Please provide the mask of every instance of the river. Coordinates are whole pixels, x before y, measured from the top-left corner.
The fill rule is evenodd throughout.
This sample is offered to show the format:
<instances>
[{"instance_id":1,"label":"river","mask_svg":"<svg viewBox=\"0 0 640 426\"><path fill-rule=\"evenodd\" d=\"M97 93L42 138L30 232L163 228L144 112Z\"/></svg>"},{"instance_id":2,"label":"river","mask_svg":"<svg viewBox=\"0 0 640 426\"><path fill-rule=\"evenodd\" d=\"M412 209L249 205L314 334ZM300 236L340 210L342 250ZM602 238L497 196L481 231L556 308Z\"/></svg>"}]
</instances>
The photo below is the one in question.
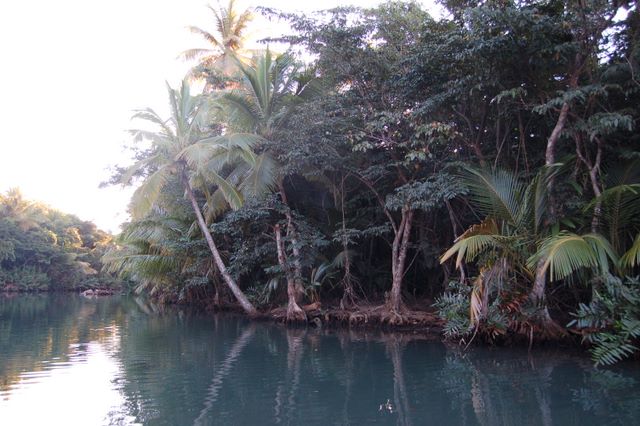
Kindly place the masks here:
<instances>
[{"instance_id":1,"label":"river","mask_svg":"<svg viewBox=\"0 0 640 426\"><path fill-rule=\"evenodd\" d=\"M357 332L294 328L265 323L255 323L229 315L198 313L174 309L163 311L138 299L114 297L92 299L69 295L0 296L0 425L370 425L573 425L634 424L640 417L640 365L629 361L613 368L595 369L587 356L563 351L473 347L467 351L414 335L373 332Z\"/></svg>"}]
</instances>

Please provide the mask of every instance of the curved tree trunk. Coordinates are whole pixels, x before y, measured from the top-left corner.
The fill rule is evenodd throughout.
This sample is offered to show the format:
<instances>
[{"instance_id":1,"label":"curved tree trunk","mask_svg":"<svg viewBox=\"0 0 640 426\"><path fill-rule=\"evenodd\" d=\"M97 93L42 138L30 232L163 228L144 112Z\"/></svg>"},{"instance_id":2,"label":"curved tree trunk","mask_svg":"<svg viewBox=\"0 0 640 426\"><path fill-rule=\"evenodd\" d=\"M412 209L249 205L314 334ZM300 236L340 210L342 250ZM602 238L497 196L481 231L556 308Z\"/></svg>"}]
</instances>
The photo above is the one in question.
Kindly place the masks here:
<instances>
[{"instance_id":1,"label":"curved tree trunk","mask_svg":"<svg viewBox=\"0 0 640 426\"><path fill-rule=\"evenodd\" d=\"M199 227L204 236L219 271L225 282L244 311L248 314L253 316L257 314L257 310L246 297L233 278L229 273L210 233L201 212L198 204L188 180L187 176L183 173L182 178L184 186L196 216Z\"/></svg>"},{"instance_id":2,"label":"curved tree trunk","mask_svg":"<svg viewBox=\"0 0 640 426\"><path fill-rule=\"evenodd\" d=\"M542 269L546 259L540 259L536 267L534 284L530 293L530 298L534 305L538 306L541 310L539 314L539 318L543 324L549 324L553 323L549 315L545 300L546 282L546 273ZM545 165L549 166L555 163L556 157L557 143L566 123L569 110L569 102L564 102L561 108L557 121L547 142L545 154ZM551 211L551 215L555 216L554 200L553 195L553 180L550 180L547 189Z\"/></svg>"}]
</instances>

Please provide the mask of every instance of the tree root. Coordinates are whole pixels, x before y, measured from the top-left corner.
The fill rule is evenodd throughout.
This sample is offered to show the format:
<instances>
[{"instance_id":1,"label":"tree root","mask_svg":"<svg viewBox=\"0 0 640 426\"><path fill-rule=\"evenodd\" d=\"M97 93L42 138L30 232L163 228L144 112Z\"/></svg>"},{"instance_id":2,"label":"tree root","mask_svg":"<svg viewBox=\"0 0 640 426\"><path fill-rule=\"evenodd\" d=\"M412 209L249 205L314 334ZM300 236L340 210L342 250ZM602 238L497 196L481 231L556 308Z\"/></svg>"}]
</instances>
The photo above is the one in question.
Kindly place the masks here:
<instances>
[{"instance_id":1,"label":"tree root","mask_svg":"<svg viewBox=\"0 0 640 426\"><path fill-rule=\"evenodd\" d=\"M351 313L348 317L348 321L350 325L357 324L364 324L368 323L369 319L369 317L366 313L362 312L353 312L355 313Z\"/></svg>"},{"instance_id":2,"label":"tree root","mask_svg":"<svg viewBox=\"0 0 640 426\"><path fill-rule=\"evenodd\" d=\"M307 323L308 319L305 311L300 308L296 303L289 303L287 310L286 317L286 323Z\"/></svg>"}]
</instances>

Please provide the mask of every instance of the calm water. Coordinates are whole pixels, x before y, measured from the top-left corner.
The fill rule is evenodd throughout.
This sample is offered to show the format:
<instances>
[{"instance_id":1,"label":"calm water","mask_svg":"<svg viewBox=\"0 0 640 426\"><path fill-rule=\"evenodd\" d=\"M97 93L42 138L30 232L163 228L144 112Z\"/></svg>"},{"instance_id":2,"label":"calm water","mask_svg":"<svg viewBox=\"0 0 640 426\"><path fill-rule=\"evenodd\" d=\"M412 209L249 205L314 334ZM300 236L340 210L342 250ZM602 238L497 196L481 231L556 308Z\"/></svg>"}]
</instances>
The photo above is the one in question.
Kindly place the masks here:
<instances>
[{"instance_id":1,"label":"calm water","mask_svg":"<svg viewBox=\"0 0 640 426\"><path fill-rule=\"evenodd\" d=\"M79 297L21 296L9 298L0 296L0 425L89 425L112 424L188 425L364 425L375 424L400 425L534 425L637 424L640 418L640 368L636 362L605 370L592 369L589 359L561 353L476 349L464 354L440 344L392 334L367 334L291 329L265 324L252 324L237 318L170 312L158 313L150 306L132 299L104 298L91 300Z\"/></svg>"}]
</instances>

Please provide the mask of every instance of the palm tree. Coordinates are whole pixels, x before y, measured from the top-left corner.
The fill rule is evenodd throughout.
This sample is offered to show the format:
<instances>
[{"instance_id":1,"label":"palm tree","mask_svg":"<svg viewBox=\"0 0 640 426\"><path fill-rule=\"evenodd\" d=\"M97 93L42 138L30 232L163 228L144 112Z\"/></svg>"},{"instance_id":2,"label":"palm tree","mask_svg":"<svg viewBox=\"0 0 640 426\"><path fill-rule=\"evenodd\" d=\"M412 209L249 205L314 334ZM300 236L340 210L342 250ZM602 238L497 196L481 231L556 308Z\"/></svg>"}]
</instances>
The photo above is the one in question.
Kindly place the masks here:
<instances>
[{"instance_id":1,"label":"palm tree","mask_svg":"<svg viewBox=\"0 0 640 426\"><path fill-rule=\"evenodd\" d=\"M7 191L5 195L0 194L0 214L4 217L10 218L22 231L27 231L30 229L38 227L40 222L44 220L45 207L37 203L25 200L22 193L19 188L12 188Z\"/></svg>"},{"instance_id":2,"label":"palm tree","mask_svg":"<svg viewBox=\"0 0 640 426\"><path fill-rule=\"evenodd\" d=\"M131 279L138 284L134 290L137 294L145 291L153 295L159 290L167 286L177 284L174 279L175 274L193 261L189 253L176 247L175 241L184 235L188 230L190 223L179 219L160 214L150 214L144 219L129 223L118 237L118 245L110 248L101 259L108 272L116 273L122 277Z\"/></svg>"},{"instance_id":3,"label":"palm tree","mask_svg":"<svg viewBox=\"0 0 640 426\"><path fill-rule=\"evenodd\" d=\"M206 48L196 48L187 50L180 55L186 60L198 60L198 64L191 73L199 77L208 70L219 72L228 77L238 70L236 57L245 60L243 53L244 33L248 24L252 17L250 10L238 11L235 5L235 0L230 0L226 8L220 6L217 10L211 6L207 6L214 16L215 31L211 32L196 26L188 26L190 31L200 36L210 45Z\"/></svg>"},{"instance_id":4,"label":"palm tree","mask_svg":"<svg viewBox=\"0 0 640 426\"><path fill-rule=\"evenodd\" d=\"M155 204L163 188L172 177L180 180L196 216L197 225L205 238L219 272L225 282L243 309L248 313L253 315L257 312L229 273L209 230L199 204L194 194L194 184L199 184L207 194L205 186L211 183L217 186L216 192L233 208L239 208L243 202L243 193L221 175L221 171L225 166L243 163L256 164L256 157L251 148L257 139L249 135L204 137L203 131L208 113L208 105L203 97L191 95L188 80L183 80L180 90L168 89L172 117L164 121L155 111L148 109L137 112L134 117L151 123L159 129L155 132L144 130L133 130L134 140L149 140L152 146L146 153L145 157L129 168L122 178L122 183L128 183L134 175L145 175L143 182L133 195L130 207L133 219L142 219ZM247 176L247 166L240 167Z\"/></svg>"},{"instance_id":5,"label":"palm tree","mask_svg":"<svg viewBox=\"0 0 640 426\"><path fill-rule=\"evenodd\" d=\"M245 132L256 135L264 142L261 147L263 158L270 159L276 145L277 132L286 121L295 106L304 100L314 96L318 93L316 82L309 72L304 72L290 54L273 55L268 48L263 53L253 58L252 62L247 65L236 59L242 80L240 86L229 89L222 94L220 101L222 108L220 112L224 115L232 130L238 132ZM286 315L289 321L301 321L306 319L304 312L298 305L297 301L302 289L302 276L301 257L294 223L284 185L284 174L283 169L270 160L275 170L277 189L281 199L285 205L286 229L287 236L292 241L293 267L289 268L280 226L274 227L279 262L287 275L289 303Z\"/></svg>"},{"instance_id":6,"label":"palm tree","mask_svg":"<svg viewBox=\"0 0 640 426\"><path fill-rule=\"evenodd\" d=\"M538 264L532 266L530 261L546 231L543 226L546 208L548 182L554 178L557 168L543 168L528 186L506 170L488 171L469 169L464 173L463 178L470 190L472 200L480 213L485 214L485 219L470 228L457 238L453 246L445 252L441 259L441 264L456 255L456 267L462 267L463 261L471 262L480 260L478 277L474 280L474 287L471 295L470 324L475 327L487 316L490 294L510 280L535 282L536 269L546 267L545 258ZM544 298L544 291L541 298L534 284L530 294L531 301L539 307L539 317L551 332L560 330L550 319ZM546 269L542 269L542 274L546 273Z\"/></svg>"},{"instance_id":7,"label":"palm tree","mask_svg":"<svg viewBox=\"0 0 640 426\"><path fill-rule=\"evenodd\" d=\"M456 266L460 268L463 262L479 262L480 273L475 282L471 297L471 324L476 325L486 316L490 292L511 277L516 280L532 282L530 299L539 309L538 318L551 334L561 329L550 319L544 296L546 281L554 282L568 277L581 269L591 270L600 275L608 274L611 265L618 265L618 256L607 238L597 233L577 234L563 231L550 234L548 229L544 228L549 180L553 179L558 169L558 164L550 168L544 167L529 185L525 185L513 174L501 169L493 172L469 169L464 177L471 192L471 196L479 211L487 215L483 221L471 227L456 240L454 244L441 258L442 263L456 255ZM629 258L634 257L633 246L628 253ZM600 202L601 207L609 206L609 202ZM607 210L602 211L607 218Z\"/></svg>"}]
</instances>

